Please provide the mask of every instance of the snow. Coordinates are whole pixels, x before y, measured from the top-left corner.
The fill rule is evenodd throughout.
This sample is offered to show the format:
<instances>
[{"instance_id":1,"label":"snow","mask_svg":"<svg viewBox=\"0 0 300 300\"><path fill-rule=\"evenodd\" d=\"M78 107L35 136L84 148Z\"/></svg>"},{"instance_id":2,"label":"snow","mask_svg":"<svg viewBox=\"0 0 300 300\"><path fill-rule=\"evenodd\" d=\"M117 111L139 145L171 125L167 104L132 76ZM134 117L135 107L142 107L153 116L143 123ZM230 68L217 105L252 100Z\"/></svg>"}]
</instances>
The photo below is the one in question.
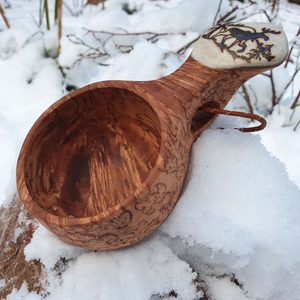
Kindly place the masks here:
<instances>
[{"instance_id":1,"label":"snow","mask_svg":"<svg viewBox=\"0 0 300 300\"><path fill-rule=\"evenodd\" d=\"M250 299L272 299L276 293L280 299L297 299L299 292L299 285L291 285L290 282L300 280L300 219L300 191L288 178L284 165L268 153L262 144L258 135L245 134L229 130L219 131L210 129L206 131L194 146L187 188L171 215L156 234L144 242L124 250L95 253L64 244L42 227L35 232L32 241L25 249L26 259L40 259L52 277L55 263L62 257L73 260L62 276L61 282L52 285L49 290L51 299L81 299L86 291L90 291L89 299L119 299L122 295L123 299L149 299L152 294L167 294L173 290L183 299L195 299L195 287L191 283L195 277L190 266L203 276L216 299L241 299L246 293ZM217 278L215 274L234 274L243 285L243 289L238 287L227 278ZM285 296L285 289L289 290L290 296ZM237 183L244 188L237 187Z\"/></svg>"},{"instance_id":2,"label":"snow","mask_svg":"<svg viewBox=\"0 0 300 300\"><path fill-rule=\"evenodd\" d=\"M54 291L48 299L101 299L105 300L118 299L130 300L132 299L149 300L152 294L168 295L173 289L182 300L187 300L194 299L199 295L193 282L196 277L196 274L187 263L179 259L169 248L165 246L159 241L152 240L141 245L135 246L130 249L112 252L92 253L87 253L80 256L62 276L62 286Z\"/></svg>"},{"instance_id":3,"label":"snow","mask_svg":"<svg viewBox=\"0 0 300 300\"><path fill-rule=\"evenodd\" d=\"M26 283L23 283L23 284L19 290L15 289L13 289L12 293L5 299L7 300L40 300L41 298L40 296L34 293L28 293L28 288Z\"/></svg>"},{"instance_id":4,"label":"snow","mask_svg":"<svg viewBox=\"0 0 300 300\"><path fill-rule=\"evenodd\" d=\"M14 173L17 155L23 139L33 123L41 113L44 110L55 100L62 96L61 79L61 75L54 61L43 56L43 44L39 37L37 37L19 51L5 60L0 60L0 74L1 82L0 91L2 100L0 103L0 130L1 134L0 147L2 160L0 166L0 204L6 199L4 195L6 188L10 185L10 181L14 178ZM9 196L12 194L7 192Z\"/></svg>"},{"instance_id":5,"label":"snow","mask_svg":"<svg viewBox=\"0 0 300 300\"><path fill-rule=\"evenodd\" d=\"M209 288L211 292L211 296L215 299L230 300L244 300L249 299L241 290L238 286L233 287L233 283L228 278L224 278L220 277L222 278L208 278L207 280Z\"/></svg>"},{"instance_id":6,"label":"snow","mask_svg":"<svg viewBox=\"0 0 300 300\"><path fill-rule=\"evenodd\" d=\"M217 130L219 126L230 128L244 125L242 120L221 116L194 144L186 187L175 209L160 229L139 244L122 250L103 252L89 251L66 244L41 226L35 231L31 242L25 249L26 260L38 259L44 265L47 282L44 299L99 299L104 300L125 299L151 300L158 299L198 299L203 295L199 288L204 288L211 299L218 300L270 299L298 300L300 296L300 157L300 130L292 131L293 125L300 119L300 113L296 110L292 119L290 106L297 89L297 84L289 97L284 98L268 117L269 127L258 135L240 133L233 130ZM165 76L180 66L186 56L179 56L176 51L195 38L211 24L219 1L180 0L162 1L127 0L128 8L138 11L130 15L124 11L124 0L107 0L104 11L101 6L77 7L72 0L65 2L73 9L74 15L65 9L62 49L59 58L55 57L57 48L56 27L51 24L51 30L47 31L44 26L38 27L38 1L28 1L14 0L6 11L8 17L12 24L12 29L0 31L0 152L1 156L0 173L0 205L8 205L16 192L15 167L17 156L24 137L35 120L47 107L66 93L68 87L79 87L92 82L111 79L130 80L149 80ZM150 31L174 34L162 37L156 42L147 41L147 36L113 37L106 46L107 56L99 59L83 59L77 62L78 57L87 50L85 46L72 43L67 35L77 35L90 45L95 46L95 41L84 28L117 32L139 32ZM249 82L256 94L255 110L265 115L270 111L270 83L265 76L257 76ZM24 283L19 290L14 289L8 300L24 299L29 300L43 299L41 295L29 292ZM277 93L281 92L289 78L289 71L281 66L274 71ZM280 15L290 40L294 37L296 25L288 10L283 10ZM114 44L133 45L131 53L121 53ZM244 105L238 97L228 107L236 108ZM0 288L5 285L5 280L0 277ZM19 234L19 228L14 235L16 239ZM299 8L292 5L294 12ZM263 21L258 16L256 21Z\"/></svg>"},{"instance_id":7,"label":"snow","mask_svg":"<svg viewBox=\"0 0 300 300\"><path fill-rule=\"evenodd\" d=\"M286 128L287 127L281 128L269 129L261 133L262 140L265 146L285 164L290 178L293 181L300 187L300 170L297 158L300 152L300 140L299 133L292 131L290 127Z\"/></svg>"},{"instance_id":8,"label":"snow","mask_svg":"<svg viewBox=\"0 0 300 300\"><path fill-rule=\"evenodd\" d=\"M36 231L35 231L30 244L25 248L24 253L27 261L36 259L41 260L46 270L50 271L61 258L71 259L80 255L81 253L86 252L84 249L74 246L69 245L58 239L51 233L46 230L43 226L39 226Z\"/></svg>"},{"instance_id":9,"label":"snow","mask_svg":"<svg viewBox=\"0 0 300 300\"><path fill-rule=\"evenodd\" d=\"M243 283L244 287L253 298L272 299L272 293L281 288L277 283L286 281L287 276L293 277L299 270L294 268L300 261L300 235L299 230L300 222L299 218L300 210L300 192L296 185L289 180L284 166L277 158L270 156L260 141L260 137L256 135L250 135L228 131L207 130L194 145L188 186L172 214L162 226L162 232L175 239L184 240L178 250L192 254L194 268L196 260L201 264L225 268L227 273L234 273ZM281 299L288 299L281 295ZM199 265L200 271L203 266ZM298 287L293 288L298 291Z\"/></svg>"},{"instance_id":10,"label":"snow","mask_svg":"<svg viewBox=\"0 0 300 300\"><path fill-rule=\"evenodd\" d=\"M5 286L5 281L6 280L2 279L0 281L0 288L6 287Z\"/></svg>"}]
</instances>

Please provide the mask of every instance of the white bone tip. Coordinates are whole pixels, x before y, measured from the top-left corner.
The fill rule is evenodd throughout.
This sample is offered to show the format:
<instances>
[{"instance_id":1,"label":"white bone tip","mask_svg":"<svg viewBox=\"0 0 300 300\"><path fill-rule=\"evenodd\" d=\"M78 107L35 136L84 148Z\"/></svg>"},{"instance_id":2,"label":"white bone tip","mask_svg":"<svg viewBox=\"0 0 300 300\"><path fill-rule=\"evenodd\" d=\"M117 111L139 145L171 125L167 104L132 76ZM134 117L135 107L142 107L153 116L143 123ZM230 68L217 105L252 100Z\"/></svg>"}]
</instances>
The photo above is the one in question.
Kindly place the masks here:
<instances>
[{"instance_id":1,"label":"white bone tip","mask_svg":"<svg viewBox=\"0 0 300 300\"><path fill-rule=\"evenodd\" d=\"M201 38L196 43L191 55L198 62L210 68L217 69L255 68L268 68L279 65L286 59L288 52L288 42L285 34L282 28L273 24L263 23L246 23L242 24L221 24L213 27L203 34Z\"/></svg>"}]
</instances>

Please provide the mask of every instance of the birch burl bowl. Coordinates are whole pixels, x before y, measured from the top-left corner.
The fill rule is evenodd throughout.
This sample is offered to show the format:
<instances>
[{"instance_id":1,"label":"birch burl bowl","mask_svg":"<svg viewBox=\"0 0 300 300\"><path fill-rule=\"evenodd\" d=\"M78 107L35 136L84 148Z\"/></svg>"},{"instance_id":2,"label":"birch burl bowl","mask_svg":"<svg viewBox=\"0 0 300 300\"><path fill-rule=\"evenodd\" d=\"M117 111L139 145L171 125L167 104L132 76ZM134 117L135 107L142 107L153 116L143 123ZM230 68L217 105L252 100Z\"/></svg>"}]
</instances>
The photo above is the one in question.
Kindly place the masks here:
<instances>
[{"instance_id":1,"label":"birch burl bowl","mask_svg":"<svg viewBox=\"0 0 300 300\"><path fill-rule=\"evenodd\" d=\"M137 242L157 228L168 216L177 202L186 173L192 144L202 131L208 126L215 115L206 108L223 109L240 85L253 76L282 63L286 57L288 48L286 38L281 28L269 24L249 23L247 24L224 24L212 28L199 39L187 61L174 73L162 79L145 82L111 81L94 83L71 93L56 102L43 113L30 130L21 149L17 166L17 182L20 198L32 216L66 242L87 248L99 250L113 249L127 246Z\"/></svg>"}]
</instances>

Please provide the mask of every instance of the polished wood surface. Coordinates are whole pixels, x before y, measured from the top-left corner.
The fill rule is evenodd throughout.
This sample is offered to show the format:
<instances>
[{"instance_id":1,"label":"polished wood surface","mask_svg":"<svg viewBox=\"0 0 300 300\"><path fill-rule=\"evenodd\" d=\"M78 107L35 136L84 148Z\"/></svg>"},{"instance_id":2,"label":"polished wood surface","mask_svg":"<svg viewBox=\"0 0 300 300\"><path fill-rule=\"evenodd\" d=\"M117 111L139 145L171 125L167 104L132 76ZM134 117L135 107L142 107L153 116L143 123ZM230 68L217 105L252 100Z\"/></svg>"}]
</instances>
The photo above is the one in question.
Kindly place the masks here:
<instances>
[{"instance_id":1,"label":"polished wood surface","mask_svg":"<svg viewBox=\"0 0 300 300\"><path fill-rule=\"evenodd\" d=\"M116 88L102 88L73 98L58 107L55 112L46 117L32 137L25 158L25 180L29 193L36 197L40 206L48 212L55 215L65 217L92 217L110 209L132 197L147 177L149 172L153 167L158 157L161 140L161 132L158 118L149 105L141 98L128 90Z\"/></svg>"},{"instance_id":2,"label":"polished wood surface","mask_svg":"<svg viewBox=\"0 0 300 300\"><path fill-rule=\"evenodd\" d=\"M189 158L190 150L194 141L211 122L215 116L201 111L201 106L223 108L243 82L264 70L260 69L214 70L200 64L190 57L176 72L162 79L148 82L107 81L92 84L71 93L55 103L38 119L26 137L20 153L17 168L17 181L20 197L30 213L50 230L66 242L92 249L101 250L113 249L127 246L137 242L155 230L168 216L177 202L186 174Z\"/></svg>"}]
</instances>

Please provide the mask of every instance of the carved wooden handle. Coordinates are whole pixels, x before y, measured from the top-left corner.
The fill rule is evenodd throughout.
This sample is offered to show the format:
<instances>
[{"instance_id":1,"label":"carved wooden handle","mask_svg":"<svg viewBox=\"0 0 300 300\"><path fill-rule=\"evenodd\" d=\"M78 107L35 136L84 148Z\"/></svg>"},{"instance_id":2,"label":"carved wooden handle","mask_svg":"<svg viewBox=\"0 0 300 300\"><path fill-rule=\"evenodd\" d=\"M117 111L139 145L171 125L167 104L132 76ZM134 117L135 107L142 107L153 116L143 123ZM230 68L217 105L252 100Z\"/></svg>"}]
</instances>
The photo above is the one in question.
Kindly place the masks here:
<instances>
[{"instance_id":1,"label":"carved wooden handle","mask_svg":"<svg viewBox=\"0 0 300 300\"><path fill-rule=\"evenodd\" d=\"M276 66L282 63L286 58L288 51L288 44L286 36L281 27L266 23L246 23L242 24L220 24L209 29L197 42L191 56L203 65L215 69L222 69L257 68L268 68Z\"/></svg>"},{"instance_id":2,"label":"carved wooden handle","mask_svg":"<svg viewBox=\"0 0 300 300\"><path fill-rule=\"evenodd\" d=\"M230 100L234 94L243 83L252 77L277 66L283 62L286 58L288 53L288 44L286 36L281 27L265 23L247 23L243 24L220 24L209 29L197 42L190 56L184 64L175 72L165 79L182 86L184 90L177 94L182 94L182 104L188 113L188 123L191 119L191 132L194 139L213 121L214 115L200 109L208 106L219 109L223 109ZM194 98L192 100L185 95L186 89Z\"/></svg>"}]
</instances>

